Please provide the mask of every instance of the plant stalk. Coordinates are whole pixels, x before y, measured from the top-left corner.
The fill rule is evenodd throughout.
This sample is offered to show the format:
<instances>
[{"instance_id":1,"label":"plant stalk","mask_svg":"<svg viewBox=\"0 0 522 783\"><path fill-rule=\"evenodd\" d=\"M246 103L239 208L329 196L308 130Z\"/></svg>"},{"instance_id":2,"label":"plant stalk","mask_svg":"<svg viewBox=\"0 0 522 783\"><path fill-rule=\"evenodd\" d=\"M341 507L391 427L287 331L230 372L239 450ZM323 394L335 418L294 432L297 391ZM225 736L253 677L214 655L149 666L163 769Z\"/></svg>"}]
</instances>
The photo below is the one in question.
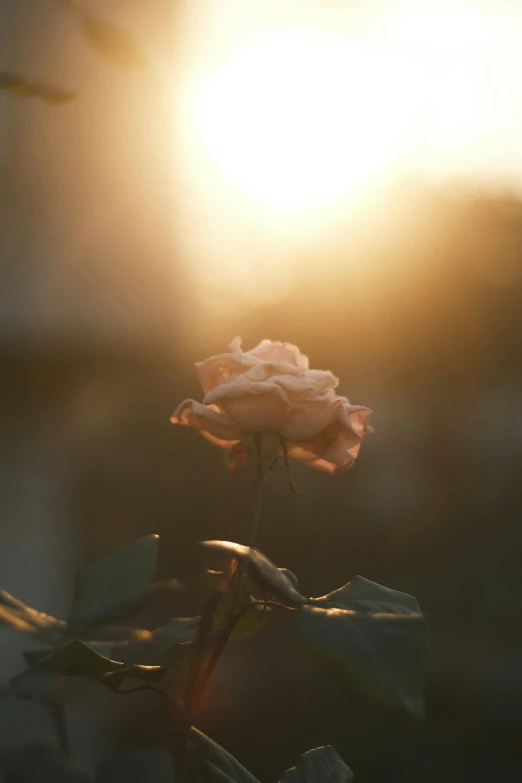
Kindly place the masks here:
<instances>
[{"instance_id":1,"label":"plant stalk","mask_svg":"<svg viewBox=\"0 0 522 783\"><path fill-rule=\"evenodd\" d=\"M254 602L241 607L241 594L245 573L244 561L239 560L234 580L232 610L229 621L222 631L206 666L204 664L206 642L212 630L212 623L214 612L224 593L224 585L220 585L210 594L201 616L191 669L183 701L178 770L179 781L184 781L187 760L189 736L195 713L217 663L236 624L247 610L258 603L271 603L269 602ZM264 475L260 463L258 463L254 485L254 501L247 546L254 546L259 528L264 492Z\"/></svg>"},{"instance_id":2,"label":"plant stalk","mask_svg":"<svg viewBox=\"0 0 522 783\"><path fill-rule=\"evenodd\" d=\"M253 490L254 498L251 522L247 545L252 548L255 544L259 528L264 497L265 479L260 465L258 465Z\"/></svg>"}]
</instances>

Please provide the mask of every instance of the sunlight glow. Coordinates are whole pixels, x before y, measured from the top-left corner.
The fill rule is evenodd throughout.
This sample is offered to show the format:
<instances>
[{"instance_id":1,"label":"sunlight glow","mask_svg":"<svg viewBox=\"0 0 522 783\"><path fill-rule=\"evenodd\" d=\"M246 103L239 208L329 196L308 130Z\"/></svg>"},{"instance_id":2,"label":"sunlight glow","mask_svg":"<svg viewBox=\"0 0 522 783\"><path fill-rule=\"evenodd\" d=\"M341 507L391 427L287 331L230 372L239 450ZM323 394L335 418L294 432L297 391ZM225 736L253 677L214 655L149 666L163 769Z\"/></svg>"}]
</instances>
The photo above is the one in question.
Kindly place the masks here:
<instances>
[{"instance_id":1,"label":"sunlight glow","mask_svg":"<svg viewBox=\"0 0 522 783\"><path fill-rule=\"evenodd\" d=\"M334 33L294 27L251 36L240 42L221 65L204 79L200 87L194 90L192 108L196 135L212 164L218 165L224 176L231 178L243 195L258 202L258 208L289 216L323 208L350 195L400 156L408 117L406 95L398 106L395 93L381 94L381 86L386 78L386 62L373 56L354 44L347 44L346 37Z\"/></svg>"},{"instance_id":2,"label":"sunlight glow","mask_svg":"<svg viewBox=\"0 0 522 783\"><path fill-rule=\"evenodd\" d=\"M380 210L392 215L395 200L388 195L413 180L522 188L522 165L518 142L522 133L522 47L522 11L504 0L363 0L358 4L339 0L248 0L186 0L185 50L181 79L176 85L177 158L180 189L181 250L195 278L210 292L223 291L228 297L266 299L282 298L296 273L314 278L318 248L337 248L336 258L343 259L342 247L353 241L354 224L370 221Z\"/></svg>"}]
</instances>

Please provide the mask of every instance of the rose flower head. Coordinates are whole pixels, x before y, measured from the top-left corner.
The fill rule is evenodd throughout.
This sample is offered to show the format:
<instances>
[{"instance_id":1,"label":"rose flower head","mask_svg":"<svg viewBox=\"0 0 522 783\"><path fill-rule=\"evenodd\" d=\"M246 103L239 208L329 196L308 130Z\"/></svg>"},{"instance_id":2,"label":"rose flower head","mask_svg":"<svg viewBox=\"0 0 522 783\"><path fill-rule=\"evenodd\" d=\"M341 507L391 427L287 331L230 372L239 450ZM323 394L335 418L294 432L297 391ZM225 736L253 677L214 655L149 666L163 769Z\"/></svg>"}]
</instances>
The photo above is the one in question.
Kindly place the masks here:
<instances>
[{"instance_id":1,"label":"rose flower head","mask_svg":"<svg viewBox=\"0 0 522 783\"><path fill-rule=\"evenodd\" d=\"M172 422L198 430L209 441L226 450L231 468L248 450L253 438L259 443L259 435L270 433L279 453L298 459L311 467L331 473L337 473L351 467L360 450L363 437L372 431L368 424L369 408L350 404L348 398L335 394L339 381L330 371L310 370L308 358L294 345L277 341L263 340L250 351L243 351L240 337L230 344L230 352L212 357L196 365L205 396L202 402L189 399L182 402L171 417Z\"/></svg>"}]
</instances>

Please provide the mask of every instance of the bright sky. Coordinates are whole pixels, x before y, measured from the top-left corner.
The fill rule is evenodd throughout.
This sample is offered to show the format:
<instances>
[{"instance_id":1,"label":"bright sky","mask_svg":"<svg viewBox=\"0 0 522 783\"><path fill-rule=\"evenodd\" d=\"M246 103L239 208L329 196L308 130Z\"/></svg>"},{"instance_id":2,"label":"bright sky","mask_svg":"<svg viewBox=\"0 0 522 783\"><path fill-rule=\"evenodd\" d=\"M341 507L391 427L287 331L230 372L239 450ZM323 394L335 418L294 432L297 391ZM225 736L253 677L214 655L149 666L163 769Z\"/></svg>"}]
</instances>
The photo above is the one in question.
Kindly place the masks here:
<instances>
[{"instance_id":1,"label":"bright sky","mask_svg":"<svg viewBox=\"0 0 522 783\"><path fill-rule=\"evenodd\" d=\"M414 176L430 180L453 180L490 185L522 186L522 12L519 2L444 0L185 0L183 76L176 93L178 167L182 182L183 250L194 275L211 287L258 297L284 288L295 271L289 258L310 241L317 242L345 215L370 208L396 182Z\"/></svg>"}]
</instances>

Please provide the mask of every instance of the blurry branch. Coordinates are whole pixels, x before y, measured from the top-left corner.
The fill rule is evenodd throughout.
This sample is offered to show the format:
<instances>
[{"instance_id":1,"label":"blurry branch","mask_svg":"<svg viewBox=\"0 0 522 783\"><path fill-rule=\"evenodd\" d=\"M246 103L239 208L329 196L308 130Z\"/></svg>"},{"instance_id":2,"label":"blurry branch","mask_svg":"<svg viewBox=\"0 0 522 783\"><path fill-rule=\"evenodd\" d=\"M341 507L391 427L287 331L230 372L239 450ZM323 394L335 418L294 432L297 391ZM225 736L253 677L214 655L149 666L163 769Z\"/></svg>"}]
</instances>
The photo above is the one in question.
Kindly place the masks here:
<instances>
[{"instance_id":1,"label":"blurry branch","mask_svg":"<svg viewBox=\"0 0 522 783\"><path fill-rule=\"evenodd\" d=\"M146 61L140 49L132 37L124 30L115 25L83 11L79 11L79 18L84 36L92 48L109 63L114 66L124 69L138 70L146 68Z\"/></svg>"},{"instance_id":2,"label":"blurry branch","mask_svg":"<svg viewBox=\"0 0 522 783\"><path fill-rule=\"evenodd\" d=\"M30 607L4 590L0 590L0 625L6 625L15 630L34 635L39 636L40 640L47 643L57 637L66 627L65 621L55 618Z\"/></svg>"},{"instance_id":3,"label":"blurry branch","mask_svg":"<svg viewBox=\"0 0 522 783\"><path fill-rule=\"evenodd\" d=\"M46 83L28 79L17 74L7 71L0 71L0 89L14 96L28 98L38 98L48 103L59 104L67 103L73 100L77 97L76 93L72 91L54 86Z\"/></svg>"},{"instance_id":4,"label":"blurry branch","mask_svg":"<svg viewBox=\"0 0 522 783\"><path fill-rule=\"evenodd\" d=\"M60 5L75 15L84 39L94 51L112 66L127 70L143 70L148 64L140 47L128 32L116 25L90 13L76 0L54 0ZM8 71L0 71L0 89L15 97L38 98L47 103L56 104L69 103L77 97L76 92L33 79Z\"/></svg>"},{"instance_id":5,"label":"blurry branch","mask_svg":"<svg viewBox=\"0 0 522 783\"><path fill-rule=\"evenodd\" d=\"M54 0L60 5L75 14L77 20L84 38L93 50L111 65L121 69L132 70L144 69L147 63L139 45L127 31L115 24L99 17L86 10L78 0Z\"/></svg>"}]
</instances>

